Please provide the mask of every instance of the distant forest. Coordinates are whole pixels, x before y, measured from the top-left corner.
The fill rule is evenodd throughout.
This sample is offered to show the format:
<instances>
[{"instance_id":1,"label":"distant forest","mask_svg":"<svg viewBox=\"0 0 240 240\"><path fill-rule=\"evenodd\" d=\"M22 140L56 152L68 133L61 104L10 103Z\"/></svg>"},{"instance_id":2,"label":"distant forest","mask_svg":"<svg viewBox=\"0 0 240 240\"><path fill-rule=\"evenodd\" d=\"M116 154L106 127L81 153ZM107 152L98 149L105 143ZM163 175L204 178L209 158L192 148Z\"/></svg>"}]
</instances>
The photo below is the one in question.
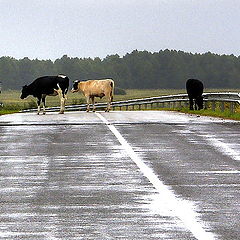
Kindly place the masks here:
<instances>
[{"instance_id":1,"label":"distant forest","mask_svg":"<svg viewBox=\"0 0 240 240\"><path fill-rule=\"evenodd\" d=\"M128 89L181 89L185 88L185 83L188 78L196 78L202 80L207 88L240 88L240 58L233 55L219 55L211 53L199 54L195 54L171 50L164 50L152 53L147 51L139 51L135 50L131 53L129 53L122 57L118 55L110 55L103 59L97 58L72 58L65 55L61 58L54 61L48 60L31 60L27 57L19 60L9 57L0 57L0 79L3 89L20 89L23 85L28 84L38 77L48 75L54 75L63 74L68 76L71 81L78 80L110 78L114 79L117 87Z\"/></svg>"}]
</instances>

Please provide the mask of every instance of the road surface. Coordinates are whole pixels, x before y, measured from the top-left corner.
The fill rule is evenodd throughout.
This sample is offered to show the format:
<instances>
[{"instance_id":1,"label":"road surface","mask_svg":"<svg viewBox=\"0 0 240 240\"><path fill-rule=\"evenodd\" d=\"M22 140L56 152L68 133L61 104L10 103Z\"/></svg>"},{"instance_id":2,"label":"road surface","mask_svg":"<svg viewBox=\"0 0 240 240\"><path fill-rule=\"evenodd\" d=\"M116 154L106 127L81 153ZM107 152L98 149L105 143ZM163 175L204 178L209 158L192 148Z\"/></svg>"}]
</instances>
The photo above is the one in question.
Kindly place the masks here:
<instances>
[{"instance_id":1,"label":"road surface","mask_svg":"<svg viewBox=\"0 0 240 240\"><path fill-rule=\"evenodd\" d=\"M240 122L161 111L143 111L117 112L106 113L67 112L63 115L51 112L41 116L34 113L23 113L0 116L0 205L0 239L70 239L127 239L132 240L139 239L204 240L217 239L240 240Z\"/></svg>"}]
</instances>

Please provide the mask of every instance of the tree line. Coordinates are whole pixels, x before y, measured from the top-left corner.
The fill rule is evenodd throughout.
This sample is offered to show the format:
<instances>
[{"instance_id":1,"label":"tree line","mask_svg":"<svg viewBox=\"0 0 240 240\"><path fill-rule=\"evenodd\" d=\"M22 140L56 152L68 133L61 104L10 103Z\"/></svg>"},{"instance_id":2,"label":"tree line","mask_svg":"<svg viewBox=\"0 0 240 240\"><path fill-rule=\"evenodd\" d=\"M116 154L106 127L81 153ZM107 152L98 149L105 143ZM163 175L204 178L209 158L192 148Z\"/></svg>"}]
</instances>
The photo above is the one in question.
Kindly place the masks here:
<instances>
[{"instance_id":1,"label":"tree line","mask_svg":"<svg viewBox=\"0 0 240 240\"><path fill-rule=\"evenodd\" d=\"M54 75L63 74L68 76L72 81L77 80L111 78L115 80L115 85L120 88L129 89L180 89L185 88L185 83L188 78L196 78L202 80L206 88L240 88L240 58L233 55L219 55L208 52L204 54L195 54L172 50L162 50L158 52L153 52L135 50L121 57L118 54L110 55L103 59L97 58L73 58L65 55L55 61L49 60L40 60L36 59L32 60L26 57L18 60L11 57L0 57L0 79L3 89L20 89L23 85L28 84L38 77L48 75Z\"/></svg>"}]
</instances>

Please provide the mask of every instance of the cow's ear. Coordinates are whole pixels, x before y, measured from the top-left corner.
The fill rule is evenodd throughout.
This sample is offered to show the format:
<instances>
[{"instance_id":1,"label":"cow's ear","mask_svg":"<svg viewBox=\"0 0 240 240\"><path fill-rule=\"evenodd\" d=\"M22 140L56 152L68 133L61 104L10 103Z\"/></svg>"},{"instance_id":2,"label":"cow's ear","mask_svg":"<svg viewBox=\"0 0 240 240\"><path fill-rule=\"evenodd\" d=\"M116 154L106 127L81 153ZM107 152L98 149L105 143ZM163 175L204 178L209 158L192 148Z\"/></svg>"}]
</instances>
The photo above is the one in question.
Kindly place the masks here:
<instances>
[{"instance_id":1,"label":"cow's ear","mask_svg":"<svg viewBox=\"0 0 240 240\"><path fill-rule=\"evenodd\" d=\"M24 85L23 87L22 85L22 88L26 88L27 86L28 85Z\"/></svg>"}]
</instances>

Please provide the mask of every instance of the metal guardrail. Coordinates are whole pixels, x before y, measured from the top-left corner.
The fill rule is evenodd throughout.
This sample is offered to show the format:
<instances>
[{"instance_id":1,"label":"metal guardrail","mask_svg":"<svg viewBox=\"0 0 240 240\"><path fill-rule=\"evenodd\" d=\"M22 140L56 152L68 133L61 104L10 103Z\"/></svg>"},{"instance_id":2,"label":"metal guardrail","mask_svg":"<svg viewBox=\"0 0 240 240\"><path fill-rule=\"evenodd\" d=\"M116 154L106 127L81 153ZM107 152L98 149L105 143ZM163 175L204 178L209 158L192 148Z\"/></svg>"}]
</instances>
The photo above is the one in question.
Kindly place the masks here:
<instances>
[{"instance_id":1,"label":"metal guardrail","mask_svg":"<svg viewBox=\"0 0 240 240\"><path fill-rule=\"evenodd\" d=\"M189 98L187 94L179 94L175 95L171 95L155 97L146 98L112 102L112 108L114 111L117 107L121 111L124 107L126 111L127 110L135 110L137 106L139 110L148 109L149 105L152 110L153 107L162 108L177 108L188 107ZM219 103L219 106L222 112L225 110L225 103L229 103L229 108L231 112L234 112L237 105L240 104L240 93L226 92L222 92L218 93L204 93L203 96L206 109L211 105L211 109L215 112L217 103ZM87 109L87 104L81 104L79 105L70 105L66 106L66 111L79 111L77 110L83 111ZM102 110L107 107L107 103L95 103L96 109ZM59 107L50 107L45 109L47 111L59 111ZM37 109L29 109L22 112L28 112L37 111ZM92 105L89 106L92 108Z\"/></svg>"}]
</instances>

